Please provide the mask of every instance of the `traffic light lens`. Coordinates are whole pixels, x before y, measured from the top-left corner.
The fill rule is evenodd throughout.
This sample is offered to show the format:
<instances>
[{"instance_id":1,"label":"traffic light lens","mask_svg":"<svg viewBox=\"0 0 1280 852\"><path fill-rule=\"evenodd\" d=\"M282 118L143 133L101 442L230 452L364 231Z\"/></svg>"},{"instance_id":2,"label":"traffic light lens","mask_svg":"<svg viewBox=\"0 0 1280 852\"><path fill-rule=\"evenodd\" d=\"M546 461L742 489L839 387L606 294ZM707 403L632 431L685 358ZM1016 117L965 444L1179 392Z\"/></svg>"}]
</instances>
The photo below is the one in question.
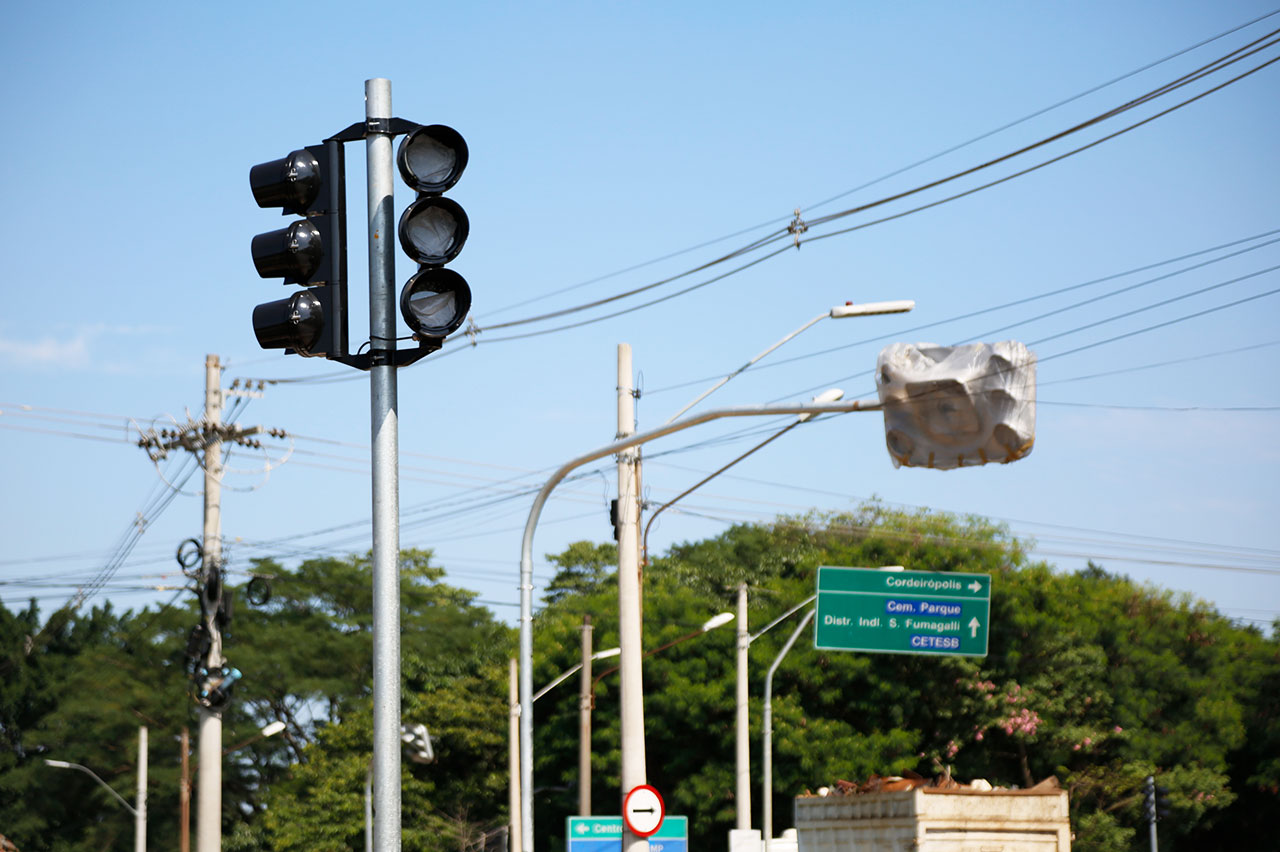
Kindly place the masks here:
<instances>
[{"instance_id":1,"label":"traffic light lens","mask_svg":"<svg viewBox=\"0 0 1280 852\"><path fill-rule=\"evenodd\" d=\"M471 307L471 296L469 286L460 274L447 269L429 267L422 270L411 278L402 290L400 303L402 315L407 325L419 336L443 338L455 331L465 319Z\"/></svg>"},{"instance_id":2,"label":"traffic light lens","mask_svg":"<svg viewBox=\"0 0 1280 852\"><path fill-rule=\"evenodd\" d=\"M468 158L467 146L461 135L451 128L439 124L418 128L402 139L397 158L398 167L405 182L419 194L440 194L455 185L465 168Z\"/></svg>"},{"instance_id":3,"label":"traffic light lens","mask_svg":"<svg viewBox=\"0 0 1280 852\"><path fill-rule=\"evenodd\" d=\"M462 249L469 231L469 222L461 206L449 199L438 197L422 197L405 209L399 224L399 238L406 253L420 265L431 266L440 266L455 258Z\"/></svg>"}]
</instances>

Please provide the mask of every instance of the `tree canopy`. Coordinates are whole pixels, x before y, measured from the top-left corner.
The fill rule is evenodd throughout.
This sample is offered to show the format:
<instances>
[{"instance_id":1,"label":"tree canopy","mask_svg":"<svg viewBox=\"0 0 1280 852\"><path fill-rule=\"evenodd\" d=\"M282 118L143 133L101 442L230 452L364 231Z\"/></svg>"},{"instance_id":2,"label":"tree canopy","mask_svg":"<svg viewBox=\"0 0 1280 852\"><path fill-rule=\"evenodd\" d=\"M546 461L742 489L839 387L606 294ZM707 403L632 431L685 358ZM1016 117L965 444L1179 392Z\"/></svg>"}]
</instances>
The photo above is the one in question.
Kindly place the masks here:
<instances>
[{"instance_id":1,"label":"tree canopy","mask_svg":"<svg viewBox=\"0 0 1280 852\"><path fill-rule=\"evenodd\" d=\"M773 689L774 830L790 825L790 797L837 781L913 771L1025 788L1051 776L1068 790L1078 852L1122 852L1143 841L1140 784L1149 773L1171 790L1172 814L1159 824L1162 849L1269 848L1280 826L1280 638L1234 623L1203 602L1131 581L1095 565L1075 574L1032 560L1006 529L981 518L899 512L873 502L852 513L781 518L771 524L734 526L714 538L677 545L644 568L644 644L650 651L684 638L645 660L647 779L663 792L669 812L689 816L693 849L722 849L734 820L734 626L696 633L709 616L734 609L738 584L749 588L749 628L755 633L813 595L817 566L889 566L992 575L990 646L985 658L820 651L802 637L778 670ZM134 612L59 610L42 623L35 604L13 613L0 605L0 830L26 852L129 849L133 819L90 778L43 765L49 756L90 766L127 799L133 796L138 725L150 727L150 842L157 849L177 846L178 733L197 719L183 659L196 608L191 601ZM224 718L224 745L250 740L267 721L283 721L285 732L237 750L224 761L224 846L229 852L363 849L363 796L371 744L371 577L366 556L308 558L291 569L272 561L255 562L250 573L270 580L271 598L258 606L239 599L226 643L227 659L244 673ZM427 551L406 551L401 558L403 720L429 729L436 762L401 766L405 852L472 849L507 816L507 659L515 652L514 631L446 579ZM597 649L617 645L616 546L581 541L548 558L559 569L535 621L535 688L579 662L581 618L591 615ZM540 849L562 848L565 819L577 809L577 703L572 684L562 684L535 704L535 824ZM617 677L597 663L592 743L592 797L596 814L619 813ZM760 716L764 676L802 610L756 638L750 648L752 825L761 825Z\"/></svg>"}]
</instances>

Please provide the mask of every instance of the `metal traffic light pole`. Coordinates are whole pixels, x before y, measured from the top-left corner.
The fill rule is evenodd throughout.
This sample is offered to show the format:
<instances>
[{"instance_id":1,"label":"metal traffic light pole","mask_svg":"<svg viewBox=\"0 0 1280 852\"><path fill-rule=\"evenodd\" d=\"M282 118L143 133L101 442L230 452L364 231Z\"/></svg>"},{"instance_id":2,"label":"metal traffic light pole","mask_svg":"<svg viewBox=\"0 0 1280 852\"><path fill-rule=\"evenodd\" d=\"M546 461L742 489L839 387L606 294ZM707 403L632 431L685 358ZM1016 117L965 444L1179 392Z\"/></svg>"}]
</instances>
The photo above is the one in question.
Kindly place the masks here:
<instances>
[{"instance_id":1,"label":"metal traffic light pole","mask_svg":"<svg viewBox=\"0 0 1280 852\"><path fill-rule=\"evenodd\" d=\"M392 134L389 127L391 116L391 82L383 77L365 81L369 232L370 365L372 475L373 669L373 778L374 848L380 852L397 852L401 849L399 580L397 375L394 360L396 338L394 309L395 298Z\"/></svg>"}]
</instances>

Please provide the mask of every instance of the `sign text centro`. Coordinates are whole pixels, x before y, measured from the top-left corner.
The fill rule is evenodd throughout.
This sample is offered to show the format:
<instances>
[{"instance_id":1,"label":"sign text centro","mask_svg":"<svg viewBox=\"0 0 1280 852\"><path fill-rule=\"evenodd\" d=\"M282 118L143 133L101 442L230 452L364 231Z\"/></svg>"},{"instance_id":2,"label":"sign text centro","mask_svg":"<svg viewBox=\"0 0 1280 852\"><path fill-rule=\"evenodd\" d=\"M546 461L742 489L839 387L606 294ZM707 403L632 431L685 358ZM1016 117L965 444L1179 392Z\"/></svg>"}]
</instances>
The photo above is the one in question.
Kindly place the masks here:
<instances>
[{"instance_id":1,"label":"sign text centro","mask_svg":"<svg viewBox=\"0 0 1280 852\"><path fill-rule=\"evenodd\" d=\"M818 570L815 648L888 653L982 656L987 655L991 575L820 566Z\"/></svg>"}]
</instances>

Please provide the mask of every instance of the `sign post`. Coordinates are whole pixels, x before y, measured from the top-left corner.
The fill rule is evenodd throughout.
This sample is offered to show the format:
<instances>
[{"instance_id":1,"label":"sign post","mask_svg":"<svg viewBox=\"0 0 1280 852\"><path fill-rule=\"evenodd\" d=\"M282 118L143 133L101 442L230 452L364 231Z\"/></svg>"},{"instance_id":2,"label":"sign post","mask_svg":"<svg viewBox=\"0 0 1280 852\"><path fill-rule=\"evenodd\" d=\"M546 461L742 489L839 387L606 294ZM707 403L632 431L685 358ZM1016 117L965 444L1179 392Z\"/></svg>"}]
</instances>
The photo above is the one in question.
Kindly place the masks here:
<instances>
[{"instance_id":1,"label":"sign post","mask_svg":"<svg viewBox=\"0 0 1280 852\"><path fill-rule=\"evenodd\" d=\"M950 572L903 571L819 566L815 626L815 648L886 653L986 656L990 615L991 575Z\"/></svg>"}]
</instances>

